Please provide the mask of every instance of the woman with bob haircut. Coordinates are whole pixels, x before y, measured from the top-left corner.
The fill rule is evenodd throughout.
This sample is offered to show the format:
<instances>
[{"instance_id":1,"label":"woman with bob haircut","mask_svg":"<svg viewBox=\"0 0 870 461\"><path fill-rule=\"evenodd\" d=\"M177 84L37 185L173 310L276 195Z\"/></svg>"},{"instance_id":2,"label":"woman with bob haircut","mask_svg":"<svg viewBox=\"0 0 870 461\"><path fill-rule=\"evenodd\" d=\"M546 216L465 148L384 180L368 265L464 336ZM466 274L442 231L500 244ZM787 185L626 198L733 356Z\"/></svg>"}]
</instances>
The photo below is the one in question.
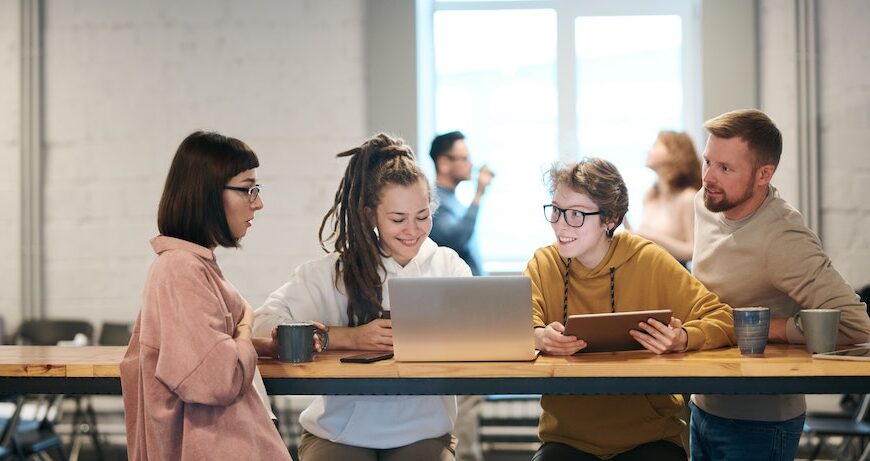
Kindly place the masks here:
<instances>
[{"instance_id":1,"label":"woman with bob haircut","mask_svg":"<svg viewBox=\"0 0 870 461\"><path fill-rule=\"evenodd\" d=\"M648 154L646 166L656 172L658 180L647 193L644 198L643 216L640 225L635 229L626 229L654 242L662 247L684 265L692 259L694 240L694 215L693 200L701 185L701 164L691 139L686 133L671 131L660 131Z\"/></svg>"},{"instance_id":2,"label":"woman with bob haircut","mask_svg":"<svg viewBox=\"0 0 870 461\"><path fill-rule=\"evenodd\" d=\"M569 315L671 308L674 316L667 325L650 318L631 332L633 338L645 348L657 354L723 347L734 343L731 309L688 273L672 256L648 240L629 233L613 234L629 208L627 189L617 169L605 160L591 158L562 167L554 167L548 172L552 202L544 206L544 215L554 231L556 242L536 251L525 272L532 282L532 309L536 348L547 354L572 355L588 346L582 338L562 335ZM678 417L685 406L680 395L614 395L574 396L545 395L541 398L542 414L539 424L539 436L543 443L532 460L538 461L611 459L621 461L648 459L663 460L686 460L686 452L681 440L687 424Z\"/></svg>"},{"instance_id":3,"label":"woman with bob haircut","mask_svg":"<svg viewBox=\"0 0 870 461\"><path fill-rule=\"evenodd\" d=\"M236 248L263 204L256 178L257 156L244 142L216 133L199 131L190 135L180 144L170 167L158 211L159 235L150 241L157 256L149 270L142 304L127 351L120 365L129 460L256 459L292 459L252 384L256 369L258 352L269 353L270 340L252 340L253 311L235 288L224 278L213 251L217 246Z\"/></svg>"},{"instance_id":4,"label":"woman with bob haircut","mask_svg":"<svg viewBox=\"0 0 870 461\"><path fill-rule=\"evenodd\" d=\"M331 207L324 216L319 233L321 246L329 254L299 266L289 281L270 295L256 313L255 333L266 337L276 325L290 321L317 321L329 326L329 349L392 351L391 320L383 314L391 308L386 285L394 277L472 276L470 268L452 249L437 246L428 236L432 228L432 203L429 183L417 164L412 149L401 140L380 133L337 157L350 158ZM451 395L413 396L356 396L320 395L301 413L300 424L304 430L299 447L299 458L304 461L360 460L453 460L457 441L452 435L457 412L456 397ZM334 250L326 249L331 241Z\"/></svg>"}]
</instances>

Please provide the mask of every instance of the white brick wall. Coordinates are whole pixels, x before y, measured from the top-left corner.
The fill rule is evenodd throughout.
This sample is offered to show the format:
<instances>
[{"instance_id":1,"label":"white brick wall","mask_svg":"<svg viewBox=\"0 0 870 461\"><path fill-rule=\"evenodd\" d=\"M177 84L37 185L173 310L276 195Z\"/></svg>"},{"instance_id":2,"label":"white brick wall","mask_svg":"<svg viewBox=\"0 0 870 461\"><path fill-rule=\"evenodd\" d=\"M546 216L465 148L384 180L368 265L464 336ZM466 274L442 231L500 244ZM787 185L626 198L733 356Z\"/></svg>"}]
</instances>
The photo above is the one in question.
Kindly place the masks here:
<instances>
[{"instance_id":1,"label":"white brick wall","mask_svg":"<svg viewBox=\"0 0 870 461\"><path fill-rule=\"evenodd\" d=\"M5 213L0 213L0 316L4 317L7 331L17 324L20 318L20 228L19 222L20 184L20 91L20 56L19 1L0 1L0 164L3 172L0 176L0 197L3 201Z\"/></svg>"},{"instance_id":2,"label":"white brick wall","mask_svg":"<svg viewBox=\"0 0 870 461\"><path fill-rule=\"evenodd\" d=\"M870 3L865 0L844 0L835 2L819 1L817 19L818 25L821 209L821 230L825 249L833 260L834 265L856 289L870 283L870 194L870 105L870 47L870 31L866 26L870 21ZM797 141L797 105L795 5L792 0L763 0L760 4L761 79L760 83L762 108L777 122L784 135L783 159L774 179L785 198L795 205L798 198Z\"/></svg>"},{"instance_id":3,"label":"white brick wall","mask_svg":"<svg viewBox=\"0 0 870 461\"><path fill-rule=\"evenodd\" d=\"M870 3L865 0L841 0L836 2L818 1L819 44L821 148L822 229L825 247L840 272L857 288L870 283L870 149L870 52Z\"/></svg>"},{"instance_id":4,"label":"white brick wall","mask_svg":"<svg viewBox=\"0 0 870 461\"><path fill-rule=\"evenodd\" d=\"M793 0L765 0L759 3L759 43L760 49L759 70L760 78L759 85L760 109L764 110L775 122L782 132L784 144L782 157L773 182L785 199L796 206L799 200L798 165L797 151L798 139L797 127L798 123L796 106L798 97L797 64L795 48L796 38L796 13Z\"/></svg>"},{"instance_id":5,"label":"white brick wall","mask_svg":"<svg viewBox=\"0 0 870 461\"><path fill-rule=\"evenodd\" d=\"M226 273L252 305L258 306L271 291L281 285L295 265L320 254L315 235L319 219L329 206L342 166L333 155L360 142L365 135L363 4L361 0L248 2L200 0L195 2L81 1L47 1L45 11L46 186L45 191L45 283L47 309L49 316L90 316L96 319L132 320L137 312L148 265L153 258L147 239L156 234L156 209L171 157L182 138L195 129L214 129L248 142L260 156L265 205L240 251L219 251L219 259Z\"/></svg>"}]
</instances>

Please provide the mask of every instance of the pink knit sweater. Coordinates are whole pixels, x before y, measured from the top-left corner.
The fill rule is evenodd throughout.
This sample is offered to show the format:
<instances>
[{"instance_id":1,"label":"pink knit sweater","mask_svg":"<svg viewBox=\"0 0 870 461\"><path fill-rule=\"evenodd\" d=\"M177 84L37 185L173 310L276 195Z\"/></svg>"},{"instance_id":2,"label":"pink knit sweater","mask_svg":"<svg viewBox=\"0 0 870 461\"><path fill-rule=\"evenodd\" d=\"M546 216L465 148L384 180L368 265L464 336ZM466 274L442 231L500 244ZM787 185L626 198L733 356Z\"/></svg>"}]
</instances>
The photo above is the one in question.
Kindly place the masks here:
<instances>
[{"instance_id":1,"label":"pink knit sweater","mask_svg":"<svg viewBox=\"0 0 870 461\"><path fill-rule=\"evenodd\" d=\"M243 303L239 293L223 276L211 250L183 240L158 235L150 242L158 257L151 266L144 291L144 299L129 346L121 365L121 376L129 457L130 461L149 460L251 459L291 459L275 427L251 384L257 361L257 354L250 340L233 339L235 327L243 315Z\"/></svg>"}]
</instances>

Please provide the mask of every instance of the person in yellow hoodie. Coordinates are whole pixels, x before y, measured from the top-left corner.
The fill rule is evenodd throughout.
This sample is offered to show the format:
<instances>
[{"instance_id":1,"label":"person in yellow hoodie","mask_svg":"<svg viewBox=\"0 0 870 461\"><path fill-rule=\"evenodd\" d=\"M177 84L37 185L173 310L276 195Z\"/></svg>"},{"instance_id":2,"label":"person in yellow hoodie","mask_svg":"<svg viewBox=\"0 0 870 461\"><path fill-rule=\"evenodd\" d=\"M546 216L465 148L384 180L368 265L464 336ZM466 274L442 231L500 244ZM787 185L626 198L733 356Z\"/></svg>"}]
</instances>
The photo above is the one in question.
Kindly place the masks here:
<instances>
[{"instance_id":1,"label":"person in yellow hoodie","mask_svg":"<svg viewBox=\"0 0 870 461\"><path fill-rule=\"evenodd\" d=\"M544 206L545 216L552 226L557 242L536 251L525 272L532 282L532 305L536 347L545 354L571 355L587 347L583 338L562 335L568 315L669 308L674 316L668 325L653 320L641 323L631 334L645 348L657 354L730 346L735 342L731 309L693 277L665 250L646 239L627 233L614 234L628 209L627 189L619 171L609 162L595 158L550 169L549 176L552 203ZM639 459L686 460L686 452L680 437L686 426L679 416L685 404L680 395L594 396L545 396L540 400L543 411L539 426L539 437L543 442L532 461L613 459L618 461Z\"/></svg>"}]
</instances>

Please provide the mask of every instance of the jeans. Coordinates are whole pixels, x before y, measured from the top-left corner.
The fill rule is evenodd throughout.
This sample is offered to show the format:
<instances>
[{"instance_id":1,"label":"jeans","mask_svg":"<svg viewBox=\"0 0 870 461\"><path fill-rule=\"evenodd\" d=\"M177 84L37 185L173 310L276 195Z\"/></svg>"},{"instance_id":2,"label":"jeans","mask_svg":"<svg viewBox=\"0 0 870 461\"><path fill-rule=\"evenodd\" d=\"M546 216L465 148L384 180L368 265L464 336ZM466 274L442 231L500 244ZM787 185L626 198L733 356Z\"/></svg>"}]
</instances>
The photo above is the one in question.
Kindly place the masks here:
<instances>
[{"instance_id":1,"label":"jeans","mask_svg":"<svg viewBox=\"0 0 870 461\"><path fill-rule=\"evenodd\" d=\"M791 461L795 458L803 428L805 415L781 422L742 420L722 418L705 412L690 401L691 414L690 433L690 451L692 461L775 461L786 460Z\"/></svg>"}]
</instances>

